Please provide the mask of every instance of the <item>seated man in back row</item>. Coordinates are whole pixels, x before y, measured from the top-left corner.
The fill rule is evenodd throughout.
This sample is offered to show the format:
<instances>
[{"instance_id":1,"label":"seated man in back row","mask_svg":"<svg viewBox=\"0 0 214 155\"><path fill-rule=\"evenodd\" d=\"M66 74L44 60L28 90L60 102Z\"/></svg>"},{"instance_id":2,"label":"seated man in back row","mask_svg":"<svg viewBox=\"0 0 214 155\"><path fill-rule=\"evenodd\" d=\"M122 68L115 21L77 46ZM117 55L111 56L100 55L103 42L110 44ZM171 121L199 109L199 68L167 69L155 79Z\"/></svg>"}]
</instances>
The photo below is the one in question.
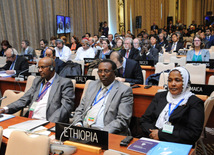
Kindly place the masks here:
<instances>
[{"instance_id":1,"label":"seated man in back row","mask_svg":"<svg viewBox=\"0 0 214 155\"><path fill-rule=\"evenodd\" d=\"M90 83L82 100L75 112L73 125L81 126L98 129L108 131L109 133L113 133L117 134L126 135L130 132L128 127L131 119L132 114L133 100L133 95L131 87L129 87L120 82L116 81L115 78L116 64L110 60L106 59L101 61L98 67L98 73L100 80L95 81Z\"/></svg>"},{"instance_id":2,"label":"seated man in back row","mask_svg":"<svg viewBox=\"0 0 214 155\"><path fill-rule=\"evenodd\" d=\"M46 57L39 60L38 66L39 72L41 76L35 79L30 89L18 100L12 103L5 107L0 109L0 113L6 113L11 114L16 112L29 105L28 117L31 118L38 119L47 120L51 122L63 122L68 123L70 114L74 106L74 96L73 85L70 79L63 78L59 76L55 73L55 64L54 60L48 57Z\"/></svg>"},{"instance_id":3,"label":"seated man in back row","mask_svg":"<svg viewBox=\"0 0 214 155\"><path fill-rule=\"evenodd\" d=\"M131 59L127 59L123 57L122 56L119 52L116 51L111 53L110 58L117 66L118 73L117 74L116 80L123 82L126 82L138 84L143 84L143 79L142 70L140 66L136 61Z\"/></svg>"},{"instance_id":4,"label":"seated man in back row","mask_svg":"<svg viewBox=\"0 0 214 155\"><path fill-rule=\"evenodd\" d=\"M0 70L6 70L6 73L9 74L15 74L17 75L21 73L22 72L26 72L29 67L29 65L27 59L26 59L22 56L16 55L12 48L8 48L5 52L6 60L7 60L5 65L4 66L0 68Z\"/></svg>"}]
</instances>

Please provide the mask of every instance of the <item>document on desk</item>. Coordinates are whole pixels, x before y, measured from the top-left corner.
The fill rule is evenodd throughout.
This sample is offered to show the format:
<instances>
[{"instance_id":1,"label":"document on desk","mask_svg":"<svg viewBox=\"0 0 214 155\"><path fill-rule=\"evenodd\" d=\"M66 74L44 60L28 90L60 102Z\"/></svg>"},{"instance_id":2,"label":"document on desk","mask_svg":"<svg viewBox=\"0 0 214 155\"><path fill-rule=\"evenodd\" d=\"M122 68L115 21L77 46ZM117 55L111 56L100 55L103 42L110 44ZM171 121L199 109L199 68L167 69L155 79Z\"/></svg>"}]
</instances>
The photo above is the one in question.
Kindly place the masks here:
<instances>
[{"instance_id":1,"label":"document on desk","mask_svg":"<svg viewBox=\"0 0 214 155\"><path fill-rule=\"evenodd\" d=\"M156 146L159 142L159 141L154 140L146 138L142 138L140 139L129 146L127 149L138 152L142 153L146 153L150 151L149 150Z\"/></svg>"},{"instance_id":2,"label":"document on desk","mask_svg":"<svg viewBox=\"0 0 214 155\"><path fill-rule=\"evenodd\" d=\"M0 122L10 119L16 116L12 115L4 114L1 114L2 116L0 118Z\"/></svg>"},{"instance_id":3,"label":"document on desk","mask_svg":"<svg viewBox=\"0 0 214 155\"><path fill-rule=\"evenodd\" d=\"M48 123L50 121L42 120L30 120L28 121L27 121L13 125L8 127L8 129L16 129L26 131L32 131L30 130L37 128L35 127L41 126Z\"/></svg>"},{"instance_id":4,"label":"document on desk","mask_svg":"<svg viewBox=\"0 0 214 155\"><path fill-rule=\"evenodd\" d=\"M11 77L13 75L15 74L7 74L6 71L0 71L0 77Z\"/></svg>"}]
</instances>

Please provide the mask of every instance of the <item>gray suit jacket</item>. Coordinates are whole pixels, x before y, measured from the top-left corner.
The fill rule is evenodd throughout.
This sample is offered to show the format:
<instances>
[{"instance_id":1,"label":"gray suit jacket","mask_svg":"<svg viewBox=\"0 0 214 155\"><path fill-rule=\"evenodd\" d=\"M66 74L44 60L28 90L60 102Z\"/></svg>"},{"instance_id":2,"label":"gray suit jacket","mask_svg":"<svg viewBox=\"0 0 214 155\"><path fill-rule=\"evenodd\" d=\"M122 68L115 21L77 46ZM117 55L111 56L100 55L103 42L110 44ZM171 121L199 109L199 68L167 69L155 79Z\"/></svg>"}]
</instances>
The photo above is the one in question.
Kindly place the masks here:
<instances>
[{"instance_id":1,"label":"gray suit jacket","mask_svg":"<svg viewBox=\"0 0 214 155\"><path fill-rule=\"evenodd\" d=\"M210 57L210 54L208 50L206 49L201 49L202 62L203 61L209 61ZM188 61L192 61L194 54L194 50L189 50L187 53L186 60Z\"/></svg>"},{"instance_id":2,"label":"gray suit jacket","mask_svg":"<svg viewBox=\"0 0 214 155\"><path fill-rule=\"evenodd\" d=\"M56 74L53 84L51 88L48 100L46 112L46 119L51 122L68 122L71 111L74 107L74 101L73 103L74 97L73 85L71 81L71 80L64 78L61 77ZM39 77L34 80L31 88L25 93L23 97L7 106L9 108L9 112L7 113L14 113L20 110L28 105L31 106L33 102L37 99L39 92L41 84L44 80L43 79Z\"/></svg>"},{"instance_id":3,"label":"gray suit jacket","mask_svg":"<svg viewBox=\"0 0 214 155\"><path fill-rule=\"evenodd\" d=\"M133 95L131 87L129 87L121 83L122 82L115 81L114 85L111 90L106 103L104 113L104 130L110 132L108 133L113 133L118 134L127 135L129 130L128 127L131 120L132 115L133 101ZM92 104L94 101L96 95L101 87L101 83L99 79L96 81L90 82L90 83L87 90L86 89L86 93L77 109L76 108L74 119L74 123L81 122L87 113L86 110L89 110L89 108Z\"/></svg>"},{"instance_id":4,"label":"gray suit jacket","mask_svg":"<svg viewBox=\"0 0 214 155\"><path fill-rule=\"evenodd\" d=\"M27 54L34 56L32 57L37 57L37 56L34 49L32 47L28 46L28 49ZM24 51L22 48L21 55L25 55L25 50Z\"/></svg>"}]
</instances>

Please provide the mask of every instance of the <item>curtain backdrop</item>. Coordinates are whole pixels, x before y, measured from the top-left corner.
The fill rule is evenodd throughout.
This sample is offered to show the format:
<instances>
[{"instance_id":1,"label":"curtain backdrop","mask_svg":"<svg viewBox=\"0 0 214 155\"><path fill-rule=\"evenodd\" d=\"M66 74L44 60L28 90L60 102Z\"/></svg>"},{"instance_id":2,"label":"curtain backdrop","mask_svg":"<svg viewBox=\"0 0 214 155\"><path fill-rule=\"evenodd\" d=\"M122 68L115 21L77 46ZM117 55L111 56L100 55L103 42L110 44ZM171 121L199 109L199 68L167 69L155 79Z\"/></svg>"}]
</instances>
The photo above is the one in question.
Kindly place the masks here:
<instances>
[{"instance_id":1,"label":"curtain backdrop","mask_svg":"<svg viewBox=\"0 0 214 155\"><path fill-rule=\"evenodd\" d=\"M126 19L130 20L130 9L129 8L133 8L131 10L132 11L131 16L132 14L132 29L134 30L135 34L137 34L136 23L136 16L142 16L142 28L138 30L138 34L141 30L146 29L150 32L151 25L155 22L160 28L165 27L163 26L167 25L167 17L169 13L168 0L128 0L127 3L127 8L129 9L125 10L127 11L128 18ZM161 3L162 5L162 20L161 17ZM130 29L130 25L129 24L127 29ZM130 21L127 22L130 23Z\"/></svg>"},{"instance_id":2,"label":"curtain backdrop","mask_svg":"<svg viewBox=\"0 0 214 155\"><path fill-rule=\"evenodd\" d=\"M21 40L26 39L30 41L31 45L34 49L40 48L39 43L39 39L45 39L49 40L51 36L56 36L56 15L62 15L71 17L71 22L72 30L71 35L76 34L79 38L87 32L91 32L93 34L98 33L99 24L98 23L102 21L107 21L108 17L107 0L0 0L0 42L5 39L9 41L11 45L15 48L20 52L21 48Z\"/></svg>"}]
</instances>

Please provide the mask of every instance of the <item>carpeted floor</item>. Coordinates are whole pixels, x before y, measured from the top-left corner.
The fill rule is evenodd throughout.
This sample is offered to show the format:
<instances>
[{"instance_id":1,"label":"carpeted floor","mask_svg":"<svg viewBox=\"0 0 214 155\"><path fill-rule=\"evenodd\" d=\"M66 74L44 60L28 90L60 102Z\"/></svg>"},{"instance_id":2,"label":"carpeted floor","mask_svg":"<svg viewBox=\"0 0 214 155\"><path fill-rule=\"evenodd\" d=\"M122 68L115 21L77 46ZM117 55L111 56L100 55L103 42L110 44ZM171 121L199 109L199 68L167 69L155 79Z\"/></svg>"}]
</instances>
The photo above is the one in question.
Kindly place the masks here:
<instances>
[{"instance_id":1,"label":"carpeted floor","mask_svg":"<svg viewBox=\"0 0 214 155\"><path fill-rule=\"evenodd\" d=\"M214 155L214 128L207 128L206 126L205 131L206 131L206 135L203 139L202 137L202 140L204 144L208 155ZM198 143L197 146L196 151L196 155L204 155L204 152L203 151L200 143Z\"/></svg>"}]
</instances>

